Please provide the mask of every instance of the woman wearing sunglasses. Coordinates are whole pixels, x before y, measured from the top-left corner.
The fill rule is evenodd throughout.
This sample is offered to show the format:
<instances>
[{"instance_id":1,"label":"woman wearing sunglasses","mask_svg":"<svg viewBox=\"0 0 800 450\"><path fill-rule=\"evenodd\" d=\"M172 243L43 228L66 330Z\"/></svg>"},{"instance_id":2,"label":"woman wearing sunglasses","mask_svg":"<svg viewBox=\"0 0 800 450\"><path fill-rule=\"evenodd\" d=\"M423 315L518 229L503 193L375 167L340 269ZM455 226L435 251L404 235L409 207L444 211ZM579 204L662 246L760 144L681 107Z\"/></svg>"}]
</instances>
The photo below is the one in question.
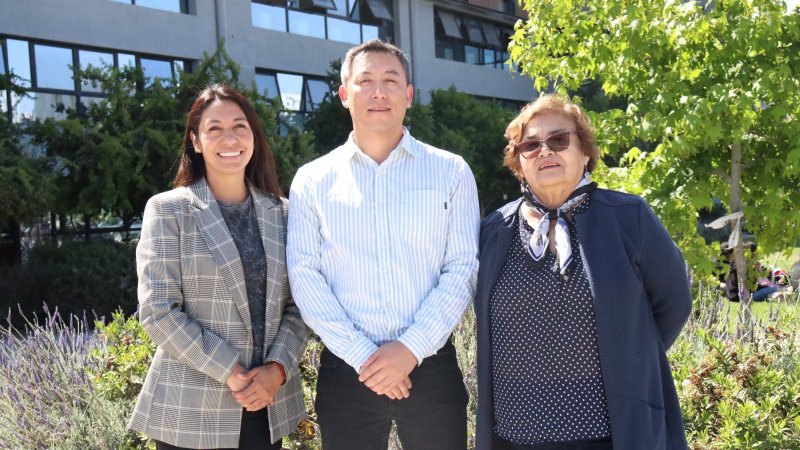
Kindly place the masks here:
<instances>
[{"instance_id":1,"label":"woman wearing sunglasses","mask_svg":"<svg viewBox=\"0 0 800 450\"><path fill-rule=\"evenodd\" d=\"M522 184L523 196L488 216L481 225L480 266L475 309L478 323L478 391L477 449L561 450L566 449L650 450L687 448L682 419L666 351L678 336L690 312L692 300L684 262L680 251L648 205L640 197L599 188L591 179L599 155L589 118L577 105L557 96L545 95L526 107L507 127L504 163Z\"/></svg>"}]
</instances>

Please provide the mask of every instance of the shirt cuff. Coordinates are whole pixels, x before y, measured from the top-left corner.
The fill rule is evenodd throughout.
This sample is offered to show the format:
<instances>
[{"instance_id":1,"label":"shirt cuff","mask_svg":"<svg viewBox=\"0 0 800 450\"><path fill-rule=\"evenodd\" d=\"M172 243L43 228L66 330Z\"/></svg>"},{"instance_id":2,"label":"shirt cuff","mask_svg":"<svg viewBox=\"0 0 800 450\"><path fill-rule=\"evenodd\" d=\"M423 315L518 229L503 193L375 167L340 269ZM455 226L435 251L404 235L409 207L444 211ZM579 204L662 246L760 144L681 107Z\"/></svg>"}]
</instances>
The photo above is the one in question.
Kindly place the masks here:
<instances>
[{"instance_id":1,"label":"shirt cuff","mask_svg":"<svg viewBox=\"0 0 800 450\"><path fill-rule=\"evenodd\" d=\"M414 356L417 360L417 366L421 364L425 357L429 356L430 346L430 339L417 329L413 327L407 329L405 333L396 340L403 344Z\"/></svg>"},{"instance_id":2,"label":"shirt cuff","mask_svg":"<svg viewBox=\"0 0 800 450\"><path fill-rule=\"evenodd\" d=\"M342 358L345 362L353 367L357 373L360 373L360 368L364 363L378 348L375 344L366 338L363 337L358 340Z\"/></svg>"}]
</instances>

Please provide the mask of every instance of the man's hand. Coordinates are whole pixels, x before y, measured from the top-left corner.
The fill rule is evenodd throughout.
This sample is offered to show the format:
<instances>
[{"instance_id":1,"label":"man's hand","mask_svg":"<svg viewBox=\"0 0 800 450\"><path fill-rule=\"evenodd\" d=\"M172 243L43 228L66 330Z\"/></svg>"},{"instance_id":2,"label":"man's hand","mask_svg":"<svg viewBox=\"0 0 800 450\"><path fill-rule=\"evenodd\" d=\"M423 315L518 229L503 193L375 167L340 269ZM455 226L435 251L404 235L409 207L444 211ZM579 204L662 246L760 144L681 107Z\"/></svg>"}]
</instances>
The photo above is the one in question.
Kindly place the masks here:
<instances>
[{"instance_id":1,"label":"man's hand","mask_svg":"<svg viewBox=\"0 0 800 450\"><path fill-rule=\"evenodd\" d=\"M237 402L248 411L257 411L272 404L276 393L284 381L284 376L281 367L276 363L273 362L263 366L256 367L246 372L237 375L240 381L248 384L245 389L233 392L233 395Z\"/></svg>"},{"instance_id":2,"label":"man's hand","mask_svg":"<svg viewBox=\"0 0 800 450\"><path fill-rule=\"evenodd\" d=\"M414 355L401 343L397 341L392 341L382 346L371 355L361 367L359 380L376 393L380 395L386 395L393 399L408 398L411 385L409 375L416 365L417 361Z\"/></svg>"}]
</instances>

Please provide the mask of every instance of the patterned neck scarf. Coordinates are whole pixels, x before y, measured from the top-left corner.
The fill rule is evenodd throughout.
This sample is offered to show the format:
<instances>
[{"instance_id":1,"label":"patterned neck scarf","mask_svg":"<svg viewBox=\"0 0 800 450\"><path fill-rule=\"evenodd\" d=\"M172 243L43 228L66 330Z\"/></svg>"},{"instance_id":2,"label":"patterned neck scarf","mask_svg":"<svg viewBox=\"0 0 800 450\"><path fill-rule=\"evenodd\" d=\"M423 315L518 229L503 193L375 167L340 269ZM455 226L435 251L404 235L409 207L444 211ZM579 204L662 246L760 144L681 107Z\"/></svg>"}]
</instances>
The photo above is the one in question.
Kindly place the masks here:
<instances>
[{"instance_id":1,"label":"patterned neck scarf","mask_svg":"<svg viewBox=\"0 0 800 450\"><path fill-rule=\"evenodd\" d=\"M555 237L558 262L558 270L563 279L568 277L568 270L573 259L572 248L568 223L574 224L572 210L583 201L588 194L596 187L597 183L591 181L587 171L574 190L563 204L555 209L548 209L530 189L526 182L523 186L523 196L525 204L542 215L539 221L533 228L533 233L529 242L528 251L533 260L533 265L536 270L543 266L549 243L549 231L551 221L555 221Z\"/></svg>"}]
</instances>

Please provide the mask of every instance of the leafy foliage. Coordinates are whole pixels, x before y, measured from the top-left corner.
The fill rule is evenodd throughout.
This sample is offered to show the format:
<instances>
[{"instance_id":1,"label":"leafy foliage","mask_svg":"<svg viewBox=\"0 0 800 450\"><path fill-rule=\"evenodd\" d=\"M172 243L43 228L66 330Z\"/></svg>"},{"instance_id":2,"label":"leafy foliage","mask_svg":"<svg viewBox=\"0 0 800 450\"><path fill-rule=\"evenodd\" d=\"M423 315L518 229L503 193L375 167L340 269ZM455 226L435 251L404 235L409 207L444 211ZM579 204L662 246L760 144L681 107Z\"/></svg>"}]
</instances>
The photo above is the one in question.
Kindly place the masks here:
<instances>
[{"instance_id":1,"label":"leafy foliage","mask_svg":"<svg viewBox=\"0 0 800 450\"><path fill-rule=\"evenodd\" d=\"M136 309L136 275L133 245L108 241L66 242L61 246L41 244L31 249L28 262L23 265L0 269L0 309L15 311L19 309L27 315L40 309L43 301L56 307L65 315L71 314L81 316L85 313L108 317L120 307L126 314L132 314ZM8 318L17 323L20 317L15 315Z\"/></svg>"},{"instance_id":2,"label":"leafy foliage","mask_svg":"<svg viewBox=\"0 0 800 450\"><path fill-rule=\"evenodd\" d=\"M5 114L0 114L0 190L3 194L0 198L0 227L12 221L19 223L32 219L47 211L47 207L52 198L53 188L50 177L40 175L49 172L49 159L25 150L23 143L22 129L10 122ZM0 93L10 90L19 95L24 95L24 90L16 84L14 77L0 73Z\"/></svg>"},{"instance_id":3,"label":"leafy foliage","mask_svg":"<svg viewBox=\"0 0 800 450\"><path fill-rule=\"evenodd\" d=\"M127 316L119 309L112 316L112 320L107 323L100 321L95 321L95 330L98 334L99 344L92 349L89 354L97 364L97 369L89 374L90 378L100 393L106 398L113 401L123 401L131 403L135 401L142 386L151 360L156 348L142 328L136 316Z\"/></svg>"},{"instance_id":4,"label":"leafy foliage","mask_svg":"<svg viewBox=\"0 0 800 450\"><path fill-rule=\"evenodd\" d=\"M298 166L314 157L313 137L293 130L285 140L278 139L278 106L239 80L239 68L220 45L215 53L204 57L191 72L181 72L176 81L147 78L140 68L90 67L75 73L84 82L99 88L104 96L103 100L73 107L59 106L66 117L62 119L50 118L32 125L27 131L56 163L53 173L59 187L55 200L49 205L62 214L82 214L94 216L102 211L123 217L127 224L144 209L146 201L153 195L169 188L175 172L181 149L185 117L197 93L208 84L219 82L227 84L243 92L254 105L272 145L276 157L280 177L287 186Z\"/></svg>"},{"instance_id":5,"label":"leafy foliage","mask_svg":"<svg viewBox=\"0 0 800 450\"><path fill-rule=\"evenodd\" d=\"M785 248L796 240L800 211L797 207L800 196L800 110L800 13L786 14L783 3L770 0L695 2L660 0L648 3L607 0L587 2L568 0L524 0L528 18L517 25L510 50L512 60L533 79L538 90L552 86L558 93L577 89L588 79L598 80L607 96L626 99L626 109L615 108L593 116L602 150L611 155L625 150L624 170L607 173L606 184L645 196L680 245L692 267L704 274L714 269L702 239L695 232L696 210L712 207L712 198L724 199L731 210L737 210L740 196L749 229L757 235L762 249L767 253ZM743 154L739 168L731 150L738 146ZM649 142L653 149L636 147L638 142Z\"/></svg>"},{"instance_id":6,"label":"leafy foliage","mask_svg":"<svg viewBox=\"0 0 800 450\"><path fill-rule=\"evenodd\" d=\"M694 449L800 449L800 334L797 326L798 308L777 310L768 325L751 325L754 339L745 342L737 338L721 309L724 303L707 302L692 319L679 340L671 350L670 355L690 447ZM707 299L710 292L703 292Z\"/></svg>"},{"instance_id":7,"label":"leafy foliage","mask_svg":"<svg viewBox=\"0 0 800 450\"><path fill-rule=\"evenodd\" d=\"M0 327L0 447L9 449L82 448L130 448L125 442L125 424L129 411L126 404L107 400L94 389L86 373L96 367L88 353L96 343L96 337L87 331L86 321L72 317L66 324L59 314L45 310L44 321L28 323L22 331Z\"/></svg>"},{"instance_id":8,"label":"leafy foliage","mask_svg":"<svg viewBox=\"0 0 800 450\"><path fill-rule=\"evenodd\" d=\"M341 83L341 60L333 60L330 65L326 79L328 86L328 97L320 103L319 108L310 116L305 128L316 136L316 150L319 155L324 154L344 143L347 139L352 128L352 122L349 112L342 104L338 96L338 89Z\"/></svg>"}]
</instances>

